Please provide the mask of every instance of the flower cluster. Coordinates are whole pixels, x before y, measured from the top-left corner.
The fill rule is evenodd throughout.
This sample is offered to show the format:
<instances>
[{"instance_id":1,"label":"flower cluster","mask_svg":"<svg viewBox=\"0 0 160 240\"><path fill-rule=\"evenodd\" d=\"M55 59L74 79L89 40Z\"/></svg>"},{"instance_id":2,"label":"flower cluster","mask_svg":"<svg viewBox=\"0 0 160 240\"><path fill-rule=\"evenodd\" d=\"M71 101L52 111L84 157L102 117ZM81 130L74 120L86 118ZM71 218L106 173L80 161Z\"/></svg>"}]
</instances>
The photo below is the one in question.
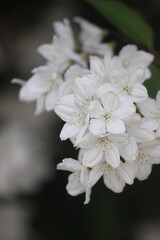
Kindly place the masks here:
<instances>
[{"instance_id":1,"label":"flower cluster","mask_svg":"<svg viewBox=\"0 0 160 240\"><path fill-rule=\"evenodd\" d=\"M55 35L51 44L45 44L38 48L39 53L47 60L46 65L33 70L33 75L26 83L14 78L13 82L17 82L23 84L20 93L20 99L26 101L37 100L36 114L41 113L44 109L48 111L53 110L65 123L61 131L60 136L61 140L70 139L75 148L79 149L79 153L78 160L67 158L57 165L57 169L70 171L67 187L68 193L74 196L86 192L85 204L90 200L91 189L102 176L107 189L108 188L117 193L122 192L125 184L133 184L135 178L142 180L146 179L149 175L151 171L152 165L160 163L160 90L157 95L156 100L149 98L147 91L143 83L149 79L151 75L149 67L153 60L153 55L144 51L140 50L134 45L128 45L123 47L118 55L113 55L112 43L105 43L103 40L107 32L91 23L77 16L74 21L79 24L81 29L79 36L79 46L77 47L69 21L57 22L54 25Z\"/></svg>"}]
</instances>

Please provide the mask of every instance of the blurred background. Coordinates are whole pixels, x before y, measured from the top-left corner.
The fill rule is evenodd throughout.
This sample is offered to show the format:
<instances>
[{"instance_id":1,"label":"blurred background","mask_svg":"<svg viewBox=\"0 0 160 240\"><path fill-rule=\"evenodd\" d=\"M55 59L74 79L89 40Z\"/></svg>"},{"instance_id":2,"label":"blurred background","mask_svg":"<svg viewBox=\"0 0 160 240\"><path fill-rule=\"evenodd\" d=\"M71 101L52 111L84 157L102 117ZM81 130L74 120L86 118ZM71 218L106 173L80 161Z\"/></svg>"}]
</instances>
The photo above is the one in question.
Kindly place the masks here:
<instances>
[{"instance_id":1,"label":"blurred background","mask_svg":"<svg viewBox=\"0 0 160 240\"><path fill-rule=\"evenodd\" d=\"M35 105L22 103L18 99L19 86L10 84L11 79L15 77L27 80L31 75L31 69L46 63L37 52L37 47L44 43L50 43L53 35L52 22L56 20L71 19L75 16L79 15L91 21L104 28L110 29L111 33L108 39L117 42L116 51L126 43L135 43L118 32L113 25L102 17L94 8L85 1L65 0L36 0L32 1L18 0L2 0L0 11L0 80L1 84L0 91L0 240L69 240L73 239L112 240L160 240L160 165L153 166L153 171L149 178L143 182L135 181L134 186L126 186L124 192L120 194L116 194L107 189L101 180L94 188L89 205L83 205L84 196L70 197L65 189L68 173L56 171L56 164L66 157L77 157L77 154L69 141L61 142L59 138L59 134L63 124L53 112L45 113L39 116L34 116ZM160 33L159 29L160 5L158 0L137 1L125 0L125 4L138 10L150 24L155 33L154 45L160 52ZM149 85L151 94L153 89Z\"/></svg>"}]
</instances>

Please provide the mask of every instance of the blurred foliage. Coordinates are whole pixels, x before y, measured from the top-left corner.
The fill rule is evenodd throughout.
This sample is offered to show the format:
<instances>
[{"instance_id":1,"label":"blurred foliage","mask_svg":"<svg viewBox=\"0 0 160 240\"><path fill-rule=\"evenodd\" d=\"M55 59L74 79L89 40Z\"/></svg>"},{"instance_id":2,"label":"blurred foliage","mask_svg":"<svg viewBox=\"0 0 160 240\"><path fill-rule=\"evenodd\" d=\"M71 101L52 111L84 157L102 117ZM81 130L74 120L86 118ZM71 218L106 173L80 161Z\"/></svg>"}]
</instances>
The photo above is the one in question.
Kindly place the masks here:
<instances>
[{"instance_id":1,"label":"blurred foliage","mask_svg":"<svg viewBox=\"0 0 160 240\"><path fill-rule=\"evenodd\" d=\"M160 90L160 68L152 64L151 68L150 66L151 73L151 77L150 79L145 81L145 86L146 86L148 90L149 96L154 97L156 96L158 90Z\"/></svg>"},{"instance_id":2,"label":"blurred foliage","mask_svg":"<svg viewBox=\"0 0 160 240\"><path fill-rule=\"evenodd\" d=\"M103 1L95 0L88 0L88 2L92 4L103 16L122 32L137 43L140 43L150 48L152 48L153 44L153 34L154 36L152 29L146 22L138 12L138 11L131 8L127 6L123 3L119 1L107 1L101 0Z\"/></svg>"}]
</instances>

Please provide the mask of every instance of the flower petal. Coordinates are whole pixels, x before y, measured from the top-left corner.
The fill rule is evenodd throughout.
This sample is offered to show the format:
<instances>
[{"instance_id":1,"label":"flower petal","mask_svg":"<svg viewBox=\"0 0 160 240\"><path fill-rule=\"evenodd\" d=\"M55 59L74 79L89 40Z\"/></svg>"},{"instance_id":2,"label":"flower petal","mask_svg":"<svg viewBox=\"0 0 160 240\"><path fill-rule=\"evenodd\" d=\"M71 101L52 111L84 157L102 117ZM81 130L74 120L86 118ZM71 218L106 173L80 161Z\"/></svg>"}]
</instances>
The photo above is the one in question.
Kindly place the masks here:
<instances>
[{"instance_id":1,"label":"flower petal","mask_svg":"<svg viewBox=\"0 0 160 240\"><path fill-rule=\"evenodd\" d=\"M102 160L103 156L103 151L101 149L94 147L96 148L87 149L89 150L84 150L83 155L83 165L85 165L87 167L92 167L99 163Z\"/></svg>"},{"instance_id":2,"label":"flower petal","mask_svg":"<svg viewBox=\"0 0 160 240\"><path fill-rule=\"evenodd\" d=\"M132 170L131 172L129 167L128 169L128 167L125 163L121 162L120 166L116 169L116 171L120 178L126 183L130 185L133 184L134 176L132 173Z\"/></svg>"},{"instance_id":3,"label":"flower petal","mask_svg":"<svg viewBox=\"0 0 160 240\"><path fill-rule=\"evenodd\" d=\"M125 133L125 126L122 120L116 119L112 120L111 120L108 122L107 122L106 126L107 124L107 131L110 133L114 134L118 134Z\"/></svg>"},{"instance_id":4,"label":"flower petal","mask_svg":"<svg viewBox=\"0 0 160 240\"><path fill-rule=\"evenodd\" d=\"M149 98L145 101L137 104L138 106L139 111L146 117L151 118L152 118L155 116L153 115L156 111L157 113L157 108L156 101L153 99Z\"/></svg>"},{"instance_id":5,"label":"flower petal","mask_svg":"<svg viewBox=\"0 0 160 240\"><path fill-rule=\"evenodd\" d=\"M90 200L91 190L91 188L86 188L85 191L85 200L84 204L88 204Z\"/></svg>"},{"instance_id":6,"label":"flower petal","mask_svg":"<svg viewBox=\"0 0 160 240\"><path fill-rule=\"evenodd\" d=\"M63 161L57 165L57 169L60 170L75 172L80 172L82 168L82 166L79 161L75 160L71 158L66 158L64 159L63 160Z\"/></svg>"},{"instance_id":7,"label":"flower petal","mask_svg":"<svg viewBox=\"0 0 160 240\"><path fill-rule=\"evenodd\" d=\"M159 126L159 122L155 119L149 119L144 117L142 123L142 127L148 129L152 131L155 130L157 130Z\"/></svg>"},{"instance_id":8,"label":"flower petal","mask_svg":"<svg viewBox=\"0 0 160 240\"><path fill-rule=\"evenodd\" d=\"M130 140L129 144L119 147L120 154L123 159L127 161L132 162L136 159L138 152L138 148L137 144L135 140L131 135L129 139Z\"/></svg>"},{"instance_id":9,"label":"flower petal","mask_svg":"<svg viewBox=\"0 0 160 240\"><path fill-rule=\"evenodd\" d=\"M101 104L96 100L91 102L90 103L88 109L90 117L93 118L100 118L104 112L104 110Z\"/></svg>"},{"instance_id":10,"label":"flower petal","mask_svg":"<svg viewBox=\"0 0 160 240\"><path fill-rule=\"evenodd\" d=\"M112 143L108 143L107 146L107 150L105 152L105 161L114 168L117 168L119 166L120 162L120 156L118 148Z\"/></svg>"},{"instance_id":11,"label":"flower petal","mask_svg":"<svg viewBox=\"0 0 160 240\"><path fill-rule=\"evenodd\" d=\"M98 88L97 92L97 96L100 98L104 97L109 92L117 93L117 88L111 83L106 83L102 85Z\"/></svg>"},{"instance_id":12,"label":"flower petal","mask_svg":"<svg viewBox=\"0 0 160 240\"><path fill-rule=\"evenodd\" d=\"M157 108L160 109L160 92L159 90L156 96L156 98Z\"/></svg>"},{"instance_id":13,"label":"flower petal","mask_svg":"<svg viewBox=\"0 0 160 240\"><path fill-rule=\"evenodd\" d=\"M100 163L98 164L97 164L92 168L90 172L89 181L88 183L90 187L93 187L98 181L102 176L103 174L103 167L104 163Z\"/></svg>"},{"instance_id":14,"label":"flower petal","mask_svg":"<svg viewBox=\"0 0 160 240\"><path fill-rule=\"evenodd\" d=\"M122 103L114 112L114 116L119 119L124 119L129 118L135 113L136 109L135 105L133 104Z\"/></svg>"},{"instance_id":15,"label":"flower petal","mask_svg":"<svg viewBox=\"0 0 160 240\"><path fill-rule=\"evenodd\" d=\"M60 136L60 137L62 141L75 136L77 134L78 134L82 126L81 124L71 125L67 123L65 123L61 131Z\"/></svg>"},{"instance_id":16,"label":"flower petal","mask_svg":"<svg viewBox=\"0 0 160 240\"><path fill-rule=\"evenodd\" d=\"M89 127L89 130L93 135L100 136L106 133L106 126L105 122L101 119L91 119Z\"/></svg>"},{"instance_id":17,"label":"flower petal","mask_svg":"<svg viewBox=\"0 0 160 240\"><path fill-rule=\"evenodd\" d=\"M129 143L129 139L127 135L125 134L108 134L107 137L110 141L121 145L125 145Z\"/></svg>"},{"instance_id":18,"label":"flower petal","mask_svg":"<svg viewBox=\"0 0 160 240\"><path fill-rule=\"evenodd\" d=\"M99 58L95 56L91 56L90 59L90 67L92 74L96 75L96 76L98 79L98 81L103 81L104 75L104 66L102 62Z\"/></svg>"},{"instance_id":19,"label":"flower petal","mask_svg":"<svg viewBox=\"0 0 160 240\"><path fill-rule=\"evenodd\" d=\"M150 163L144 162L140 162L142 163L138 163L137 174L136 173L136 178L141 181L146 180L150 174L152 170L152 165Z\"/></svg>"},{"instance_id":20,"label":"flower petal","mask_svg":"<svg viewBox=\"0 0 160 240\"><path fill-rule=\"evenodd\" d=\"M116 109L118 107L119 103L119 97L112 93L110 93L108 94L104 96L103 96L101 100L104 107L106 111L109 111L113 110L112 111Z\"/></svg>"},{"instance_id":21,"label":"flower petal","mask_svg":"<svg viewBox=\"0 0 160 240\"><path fill-rule=\"evenodd\" d=\"M85 192L85 188L84 187L80 182L80 178L79 173L73 173L71 174L70 174L68 179L68 183L66 187L68 193L73 196L76 196L80 194Z\"/></svg>"},{"instance_id":22,"label":"flower petal","mask_svg":"<svg viewBox=\"0 0 160 240\"><path fill-rule=\"evenodd\" d=\"M122 180L121 180L119 176L113 172L110 172L105 175L104 176L104 184L105 184L107 188L111 189L113 192L118 193L122 192L125 185L125 182Z\"/></svg>"},{"instance_id":23,"label":"flower petal","mask_svg":"<svg viewBox=\"0 0 160 240\"><path fill-rule=\"evenodd\" d=\"M134 102L141 102L146 100L148 96L147 89L141 84L138 84L134 85L131 91L131 95L133 96L134 100Z\"/></svg>"},{"instance_id":24,"label":"flower petal","mask_svg":"<svg viewBox=\"0 0 160 240\"><path fill-rule=\"evenodd\" d=\"M154 140L156 136L154 132L145 128L139 127L140 128L136 128L132 129L132 136L137 140L135 141L139 143L144 142Z\"/></svg>"},{"instance_id":25,"label":"flower petal","mask_svg":"<svg viewBox=\"0 0 160 240\"><path fill-rule=\"evenodd\" d=\"M131 85L132 86L138 83L142 83L141 84L144 82L145 72L143 69L138 69L134 72L132 73L134 74L132 74L130 79L129 82Z\"/></svg>"},{"instance_id":26,"label":"flower petal","mask_svg":"<svg viewBox=\"0 0 160 240\"><path fill-rule=\"evenodd\" d=\"M41 114L44 110L44 102L45 98L44 95L42 95L38 98L37 99L35 113L33 114L37 115Z\"/></svg>"}]
</instances>

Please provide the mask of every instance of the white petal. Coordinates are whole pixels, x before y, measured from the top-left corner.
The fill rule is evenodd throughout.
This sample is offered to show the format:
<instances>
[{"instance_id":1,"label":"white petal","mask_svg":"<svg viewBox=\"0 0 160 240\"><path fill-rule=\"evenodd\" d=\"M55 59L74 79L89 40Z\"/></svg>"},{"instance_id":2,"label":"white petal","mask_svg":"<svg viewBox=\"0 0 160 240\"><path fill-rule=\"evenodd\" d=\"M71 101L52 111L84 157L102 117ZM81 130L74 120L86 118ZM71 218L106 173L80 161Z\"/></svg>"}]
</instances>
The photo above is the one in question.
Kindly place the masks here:
<instances>
[{"instance_id":1,"label":"white petal","mask_svg":"<svg viewBox=\"0 0 160 240\"><path fill-rule=\"evenodd\" d=\"M85 167L83 167L80 175L80 180L83 186L87 187L88 186L89 176L89 169Z\"/></svg>"},{"instance_id":2,"label":"white petal","mask_svg":"<svg viewBox=\"0 0 160 240\"><path fill-rule=\"evenodd\" d=\"M96 165L91 169L89 179L89 183L88 183L90 187L93 187L103 175L103 167L104 163L100 163Z\"/></svg>"},{"instance_id":3,"label":"white petal","mask_svg":"<svg viewBox=\"0 0 160 240\"><path fill-rule=\"evenodd\" d=\"M16 84L14 83L21 85L22 86L26 84L26 81L19 79L15 78L11 80L11 83Z\"/></svg>"},{"instance_id":4,"label":"white petal","mask_svg":"<svg viewBox=\"0 0 160 240\"><path fill-rule=\"evenodd\" d=\"M105 122L101 119L91 119L89 127L89 130L93 135L100 136L106 133L106 126Z\"/></svg>"},{"instance_id":5,"label":"white petal","mask_svg":"<svg viewBox=\"0 0 160 240\"><path fill-rule=\"evenodd\" d=\"M74 100L74 96L72 95L68 95L66 96L61 98L60 101L57 102L54 107L54 110L59 117L64 121L68 122L73 116L75 111L77 113L78 111L75 105Z\"/></svg>"},{"instance_id":6,"label":"white petal","mask_svg":"<svg viewBox=\"0 0 160 240\"><path fill-rule=\"evenodd\" d=\"M122 192L125 185L125 182L122 180L120 178L117 174L113 172L113 173L112 172L108 173L108 174L104 176L104 183L106 186L107 187L116 193L118 193Z\"/></svg>"},{"instance_id":7,"label":"white petal","mask_svg":"<svg viewBox=\"0 0 160 240\"><path fill-rule=\"evenodd\" d=\"M62 141L75 136L80 130L82 126L81 124L71 125L67 123L63 126L63 127L60 134L60 137Z\"/></svg>"},{"instance_id":8,"label":"white petal","mask_svg":"<svg viewBox=\"0 0 160 240\"><path fill-rule=\"evenodd\" d=\"M153 157L158 158L160 157L160 144L159 140L154 140L152 141L151 141L141 144L140 147L146 154L148 154Z\"/></svg>"},{"instance_id":9,"label":"white petal","mask_svg":"<svg viewBox=\"0 0 160 240\"><path fill-rule=\"evenodd\" d=\"M119 166L120 162L120 156L118 148L112 143L108 143L107 146L107 150L105 152L105 161L114 168L117 168Z\"/></svg>"},{"instance_id":10,"label":"white petal","mask_svg":"<svg viewBox=\"0 0 160 240\"><path fill-rule=\"evenodd\" d=\"M119 57L122 58L122 57L125 58L129 56L133 56L133 55L136 51L137 50L137 46L133 45L127 45L125 46L121 49L121 50L119 54Z\"/></svg>"},{"instance_id":11,"label":"white petal","mask_svg":"<svg viewBox=\"0 0 160 240\"><path fill-rule=\"evenodd\" d=\"M99 58L95 56L91 56L90 59L90 68L92 73L96 75L97 78L102 81L104 77L104 66L102 62Z\"/></svg>"},{"instance_id":12,"label":"white petal","mask_svg":"<svg viewBox=\"0 0 160 240\"><path fill-rule=\"evenodd\" d=\"M48 112L49 111L53 110L56 103L59 99L59 96L58 89L55 89L51 91L46 95L45 100L45 108Z\"/></svg>"},{"instance_id":13,"label":"white petal","mask_svg":"<svg viewBox=\"0 0 160 240\"><path fill-rule=\"evenodd\" d=\"M121 145L125 145L129 143L129 139L127 135L125 134L108 134L107 137L109 140L113 142Z\"/></svg>"},{"instance_id":14,"label":"white petal","mask_svg":"<svg viewBox=\"0 0 160 240\"><path fill-rule=\"evenodd\" d=\"M129 139L130 139L130 140L129 144L128 144L124 146L122 146L119 148L120 154L124 160L131 162L132 162L136 159L138 152L138 148L137 144L135 140L131 135Z\"/></svg>"},{"instance_id":15,"label":"white petal","mask_svg":"<svg viewBox=\"0 0 160 240\"><path fill-rule=\"evenodd\" d=\"M88 126L84 124L81 128L78 134L77 135L76 139L75 146L77 146L82 142L80 141L84 141L82 140L84 135L86 131Z\"/></svg>"},{"instance_id":16,"label":"white petal","mask_svg":"<svg viewBox=\"0 0 160 240\"><path fill-rule=\"evenodd\" d=\"M80 145L80 147L84 149L91 148L95 146L98 140L98 137L97 137L90 133L86 133L79 145Z\"/></svg>"},{"instance_id":17,"label":"white petal","mask_svg":"<svg viewBox=\"0 0 160 240\"><path fill-rule=\"evenodd\" d=\"M83 155L83 164L87 167L92 167L94 166L102 160L103 156L103 151L101 149L94 147L96 148L87 149L89 150L84 150Z\"/></svg>"},{"instance_id":18,"label":"white petal","mask_svg":"<svg viewBox=\"0 0 160 240\"><path fill-rule=\"evenodd\" d=\"M35 113L33 114L37 115L41 114L44 110L44 99L45 101L44 95L42 95L38 98L37 99Z\"/></svg>"},{"instance_id":19,"label":"white petal","mask_svg":"<svg viewBox=\"0 0 160 240\"><path fill-rule=\"evenodd\" d=\"M126 183L130 185L133 184L134 176L132 173L132 170L131 172L129 167L128 169L128 166L124 163L121 162L120 166L116 169L116 171L121 179Z\"/></svg>"},{"instance_id":20,"label":"white petal","mask_svg":"<svg viewBox=\"0 0 160 240\"><path fill-rule=\"evenodd\" d=\"M42 46L38 47L38 51L45 59L49 60L53 60L55 57L55 47L53 45L49 44L43 44L45 45L40 45Z\"/></svg>"},{"instance_id":21,"label":"white petal","mask_svg":"<svg viewBox=\"0 0 160 240\"><path fill-rule=\"evenodd\" d=\"M28 81L27 84L28 89L36 93L41 94L45 93L51 89L51 85L49 84L49 80L48 78L44 78L44 77L38 74L33 75Z\"/></svg>"},{"instance_id":22,"label":"white petal","mask_svg":"<svg viewBox=\"0 0 160 240\"><path fill-rule=\"evenodd\" d=\"M28 102L36 100L40 95L41 94L38 94L29 90L26 84L23 86L22 86L19 92L19 99L22 101L28 101Z\"/></svg>"},{"instance_id":23,"label":"white petal","mask_svg":"<svg viewBox=\"0 0 160 240\"><path fill-rule=\"evenodd\" d=\"M132 131L132 135L134 138L135 136L136 142L141 143L141 142L150 141L155 139L155 133L152 131L145 128L139 127L141 128L134 128Z\"/></svg>"},{"instance_id":24,"label":"white petal","mask_svg":"<svg viewBox=\"0 0 160 240\"><path fill-rule=\"evenodd\" d=\"M110 93L102 97L102 103L106 111L108 111L113 110L113 111L118 107L119 103L119 97L112 93Z\"/></svg>"},{"instance_id":25,"label":"white petal","mask_svg":"<svg viewBox=\"0 0 160 240\"><path fill-rule=\"evenodd\" d=\"M134 102L138 103L139 102L145 101L147 99L148 95L147 90L144 86L140 84L135 84L137 85L133 86L131 93L131 94L133 97L134 98Z\"/></svg>"},{"instance_id":26,"label":"white petal","mask_svg":"<svg viewBox=\"0 0 160 240\"><path fill-rule=\"evenodd\" d=\"M134 62L135 65L140 67L144 69L144 68L148 67L151 63L153 61L154 57L153 55L147 52L140 50L142 51L137 51L133 58Z\"/></svg>"},{"instance_id":27,"label":"white petal","mask_svg":"<svg viewBox=\"0 0 160 240\"><path fill-rule=\"evenodd\" d=\"M136 109L135 105L134 104L130 104L124 103L120 105L119 108L114 111L114 116L120 119L124 119L129 118L135 113Z\"/></svg>"},{"instance_id":28,"label":"white petal","mask_svg":"<svg viewBox=\"0 0 160 240\"><path fill-rule=\"evenodd\" d=\"M63 159L63 161L57 165L57 169L60 170L62 170L74 172L80 172L82 168L82 166L79 161L75 160L71 158L67 158Z\"/></svg>"},{"instance_id":29,"label":"white petal","mask_svg":"<svg viewBox=\"0 0 160 240\"><path fill-rule=\"evenodd\" d=\"M132 74L130 79L129 82L131 85L132 86L138 83L143 83L144 82L145 72L143 69L138 69L134 72L132 73L134 74Z\"/></svg>"},{"instance_id":30,"label":"white petal","mask_svg":"<svg viewBox=\"0 0 160 240\"><path fill-rule=\"evenodd\" d=\"M89 112L90 117L93 118L100 118L104 112L104 110L101 104L96 100L91 102L90 102L88 110Z\"/></svg>"},{"instance_id":31,"label":"white petal","mask_svg":"<svg viewBox=\"0 0 160 240\"><path fill-rule=\"evenodd\" d=\"M107 92L111 92L116 93L117 92L117 88L111 83L106 83L102 85L98 88L97 92L97 96L100 98L101 98L105 95L109 93Z\"/></svg>"},{"instance_id":32,"label":"white petal","mask_svg":"<svg viewBox=\"0 0 160 240\"><path fill-rule=\"evenodd\" d=\"M139 163L138 164L137 173L136 177L138 178L136 179L143 181L141 180L146 180L150 174L152 169L152 165L151 164L146 162L147 163L141 163L143 162Z\"/></svg>"},{"instance_id":33,"label":"white petal","mask_svg":"<svg viewBox=\"0 0 160 240\"><path fill-rule=\"evenodd\" d=\"M159 90L156 96L156 98L157 108L160 109L160 92Z\"/></svg>"},{"instance_id":34,"label":"white petal","mask_svg":"<svg viewBox=\"0 0 160 240\"><path fill-rule=\"evenodd\" d=\"M116 119L112 120L111 120L108 122L107 122L106 126L107 124L107 130L109 133L116 134L124 133L125 131L125 126L122 120Z\"/></svg>"},{"instance_id":35,"label":"white petal","mask_svg":"<svg viewBox=\"0 0 160 240\"><path fill-rule=\"evenodd\" d=\"M153 99L149 98L145 101L140 103L138 103L138 108L142 114L143 115L146 117L150 117L148 118L152 117L153 119L153 113L157 112L157 110L156 101Z\"/></svg>"},{"instance_id":36,"label":"white petal","mask_svg":"<svg viewBox=\"0 0 160 240\"><path fill-rule=\"evenodd\" d=\"M68 179L68 183L66 187L67 191L70 195L75 196L85 192L85 188L84 187L80 182L80 178L79 173L74 173L70 174Z\"/></svg>"},{"instance_id":37,"label":"white petal","mask_svg":"<svg viewBox=\"0 0 160 240\"><path fill-rule=\"evenodd\" d=\"M150 130L154 130L158 129L159 125L160 125L158 121L155 119L149 119L144 117L142 123L142 127Z\"/></svg>"},{"instance_id":38,"label":"white petal","mask_svg":"<svg viewBox=\"0 0 160 240\"><path fill-rule=\"evenodd\" d=\"M125 164L127 168L130 172L132 176L132 177L134 180L137 174L138 165L138 161L136 160L133 162L125 162Z\"/></svg>"},{"instance_id":39,"label":"white petal","mask_svg":"<svg viewBox=\"0 0 160 240\"><path fill-rule=\"evenodd\" d=\"M91 188L86 188L85 191L85 200L84 204L88 204L90 200L91 190Z\"/></svg>"}]
</instances>

